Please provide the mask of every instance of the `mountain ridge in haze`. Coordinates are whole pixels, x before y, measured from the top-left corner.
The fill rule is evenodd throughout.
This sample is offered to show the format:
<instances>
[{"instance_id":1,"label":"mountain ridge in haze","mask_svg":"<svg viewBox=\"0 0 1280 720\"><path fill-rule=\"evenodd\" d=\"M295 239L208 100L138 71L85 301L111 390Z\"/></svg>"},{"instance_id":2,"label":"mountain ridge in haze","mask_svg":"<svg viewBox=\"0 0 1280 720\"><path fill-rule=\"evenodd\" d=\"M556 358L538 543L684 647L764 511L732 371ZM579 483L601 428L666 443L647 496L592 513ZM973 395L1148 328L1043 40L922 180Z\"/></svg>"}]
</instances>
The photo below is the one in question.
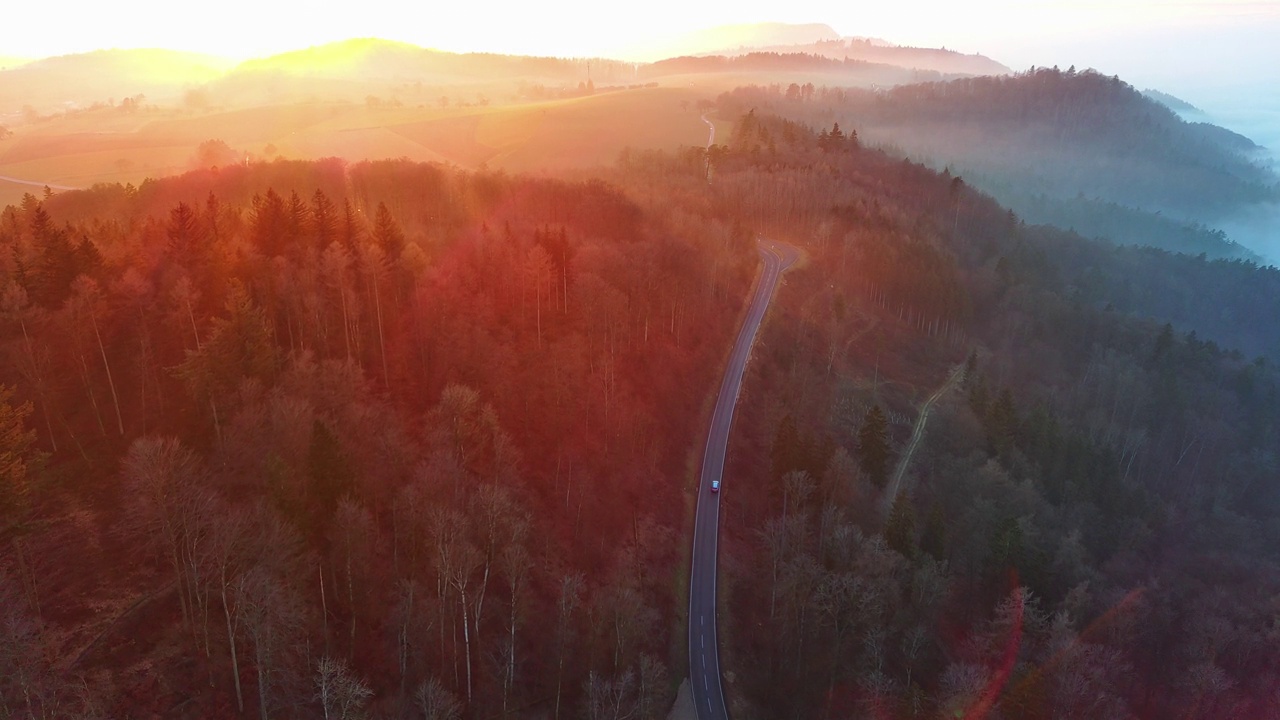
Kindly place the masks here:
<instances>
[{"instance_id":1,"label":"mountain ridge in haze","mask_svg":"<svg viewBox=\"0 0 1280 720\"><path fill-rule=\"evenodd\" d=\"M1193 104L1174 95L1154 88L1148 88L1141 91L1143 95L1165 105L1176 112L1183 113L1193 113L1203 115L1204 111Z\"/></svg>"},{"instance_id":2,"label":"mountain ridge in haze","mask_svg":"<svg viewBox=\"0 0 1280 720\"><path fill-rule=\"evenodd\" d=\"M147 49L112 49L43 58L0 71L0 115L16 112L27 106L41 113L59 110L74 109L144 94L151 100L177 101L187 89L206 83L222 74L234 62L217 56L173 50L151 48Z\"/></svg>"},{"instance_id":3,"label":"mountain ridge in haze","mask_svg":"<svg viewBox=\"0 0 1280 720\"><path fill-rule=\"evenodd\" d=\"M330 98L360 102L369 97L433 103L452 85L478 85L471 90L494 97L499 85L519 82L568 89L579 85L626 86L669 73L675 53L653 63L637 63L605 58L568 58L443 51L379 38L353 38L236 62L219 57L163 49L105 50L40 59L0 73L0 117L19 119L28 114L45 115L93 107L143 95L148 105L185 105L192 109ZM872 40L841 38L829 26L771 24L732 26L734 37L776 48L757 52L743 46L728 53L714 72L730 69L787 73L837 70L847 73L859 63L882 68L859 80L831 81L835 84L900 84L954 76L1004 72L1008 69L981 56L967 56L940 49L903 48ZM691 70L704 73L709 60ZM742 66L741 57L755 58ZM809 44L781 44L796 40ZM435 94L421 95L423 87Z\"/></svg>"},{"instance_id":4,"label":"mountain ridge in haze","mask_svg":"<svg viewBox=\"0 0 1280 720\"><path fill-rule=\"evenodd\" d=\"M1177 113L1115 77L1045 68L1008 77L984 77L897 87L882 91L829 89L810 97L780 89L740 89L721 98L722 113L737 117L751 108L779 112L815 128L835 121L867 143L891 147L902 154L940 169L945 167L997 197L1030 222L1054 224L1124 244L1137 244L1218 257L1251 257L1247 251L1215 230L1257 203L1275 202L1278 190L1276 173L1254 161L1258 147L1246 137L1217 126L1185 121Z\"/></svg>"},{"instance_id":5,"label":"mountain ridge in haze","mask_svg":"<svg viewBox=\"0 0 1280 720\"><path fill-rule=\"evenodd\" d=\"M19 118L29 109L40 115L80 109L145 94L148 104L179 104L191 90L198 91L195 106L218 105L218 90L230 90L225 100L261 102L325 96L324 84L296 83L295 78L335 78L350 84L344 94L364 98L363 86L371 82L438 83L522 79L576 83L628 84L636 82L645 64L606 58L569 58L440 51L404 42L367 37L336 41L237 62L211 55L164 49L107 49L20 62L0 56L0 117ZM725 55L729 57L765 53L790 56L810 55L840 62L857 61L950 75L1007 74L1008 68L980 55L965 55L944 49L900 47L880 40L842 37L827 24L756 23L699 31L671 43L654 60L693 55ZM274 76L269 92L250 92L249 83ZM387 92L387 88L369 87L368 94ZM929 78L904 76L907 83Z\"/></svg>"},{"instance_id":6,"label":"mountain ridge in haze","mask_svg":"<svg viewBox=\"0 0 1280 720\"><path fill-rule=\"evenodd\" d=\"M753 53L810 54L837 60L855 60L951 74L976 75L1000 75L1012 73L1010 68L982 54L965 54L943 48L924 48L901 46L878 38L843 36L827 24L793 24L773 22L719 26L680 35L660 46L667 55L718 55L733 56Z\"/></svg>"},{"instance_id":7,"label":"mountain ridge in haze","mask_svg":"<svg viewBox=\"0 0 1280 720\"><path fill-rule=\"evenodd\" d=\"M32 62L31 58L16 56L0 55L0 71L14 69Z\"/></svg>"}]
</instances>

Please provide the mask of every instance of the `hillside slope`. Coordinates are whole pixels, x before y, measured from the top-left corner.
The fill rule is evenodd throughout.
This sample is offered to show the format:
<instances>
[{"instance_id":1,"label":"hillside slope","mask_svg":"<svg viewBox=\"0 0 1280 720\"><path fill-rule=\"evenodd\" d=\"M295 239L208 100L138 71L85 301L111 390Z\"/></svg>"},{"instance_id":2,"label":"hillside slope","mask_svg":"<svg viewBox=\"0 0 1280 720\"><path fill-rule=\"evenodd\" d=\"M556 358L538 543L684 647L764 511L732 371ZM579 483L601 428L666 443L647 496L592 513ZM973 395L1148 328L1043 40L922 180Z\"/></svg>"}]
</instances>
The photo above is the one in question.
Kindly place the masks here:
<instances>
[{"instance_id":1,"label":"hillside slope","mask_svg":"<svg viewBox=\"0 0 1280 720\"><path fill-rule=\"evenodd\" d=\"M1054 222L1089 235L1105 235L1121 243L1153 244L1180 251L1205 252L1215 256L1240 256L1242 251L1214 237L1211 228L1254 204L1274 201L1280 193L1280 177L1253 161L1254 144L1248 139L1215 126L1184 122L1168 107L1146 97L1122 81L1089 71L1039 69L1014 76L971 78L875 91L829 89L805 94L776 89L741 89L722 98L724 111L737 114L753 107L777 112L815 127L828 127L834 122L857 133L864 142L888 146L939 169L946 168L996 195L1032 222ZM1184 227L1171 231L1156 215L1189 227L1197 223L1211 229ZM1109 203L1125 212L1098 212Z\"/></svg>"}]
</instances>

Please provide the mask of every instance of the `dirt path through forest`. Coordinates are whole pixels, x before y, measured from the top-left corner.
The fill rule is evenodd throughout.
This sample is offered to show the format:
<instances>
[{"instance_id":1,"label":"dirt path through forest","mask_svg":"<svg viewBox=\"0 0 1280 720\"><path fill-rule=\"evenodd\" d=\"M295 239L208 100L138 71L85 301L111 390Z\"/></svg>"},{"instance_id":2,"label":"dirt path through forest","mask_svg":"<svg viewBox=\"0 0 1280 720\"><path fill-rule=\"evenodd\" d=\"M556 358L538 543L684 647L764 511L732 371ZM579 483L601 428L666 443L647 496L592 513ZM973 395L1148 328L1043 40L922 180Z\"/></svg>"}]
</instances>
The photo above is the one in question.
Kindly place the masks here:
<instances>
[{"instance_id":1,"label":"dirt path through forest","mask_svg":"<svg viewBox=\"0 0 1280 720\"><path fill-rule=\"evenodd\" d=\"M921 408L920 413L914 425L911 437L907 447L902 455L882 500L882 512L887 513L901 489L910 462L923 437L925 427L934 403L958 383L963 374L964 364L956 366L947 379L928 399Z\"/></svg>"}]
</instances>

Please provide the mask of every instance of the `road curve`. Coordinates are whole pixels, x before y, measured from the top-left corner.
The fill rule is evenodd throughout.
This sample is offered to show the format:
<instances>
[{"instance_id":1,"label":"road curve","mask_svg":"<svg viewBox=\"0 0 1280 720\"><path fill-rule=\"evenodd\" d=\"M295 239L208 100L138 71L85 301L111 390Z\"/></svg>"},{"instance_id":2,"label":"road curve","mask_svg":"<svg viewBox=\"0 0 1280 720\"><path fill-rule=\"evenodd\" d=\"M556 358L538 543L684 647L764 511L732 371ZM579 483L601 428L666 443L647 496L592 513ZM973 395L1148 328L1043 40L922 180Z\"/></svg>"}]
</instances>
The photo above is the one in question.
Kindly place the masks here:
<instances>
[{"instance_id":1,"label":"road curve","mask_svg":"<svg viewBox=\"0 0 1280 720\"><path fill-rule=\"evenodd\" d=\"M745 320L733 347L719 391L708 435L699 482L690 574L688 633L690 683L698 720L728 720L728 715L721 683L716 618L716 582L720 499L723 493L731 491L733 485L721 483L722 493L711 493L712 481L722 480L728 438L745 368L753 342L782 272L794 262L798 254L793 247L760 239L758 246L764 267Z\"/></svg>"}]
</instances>

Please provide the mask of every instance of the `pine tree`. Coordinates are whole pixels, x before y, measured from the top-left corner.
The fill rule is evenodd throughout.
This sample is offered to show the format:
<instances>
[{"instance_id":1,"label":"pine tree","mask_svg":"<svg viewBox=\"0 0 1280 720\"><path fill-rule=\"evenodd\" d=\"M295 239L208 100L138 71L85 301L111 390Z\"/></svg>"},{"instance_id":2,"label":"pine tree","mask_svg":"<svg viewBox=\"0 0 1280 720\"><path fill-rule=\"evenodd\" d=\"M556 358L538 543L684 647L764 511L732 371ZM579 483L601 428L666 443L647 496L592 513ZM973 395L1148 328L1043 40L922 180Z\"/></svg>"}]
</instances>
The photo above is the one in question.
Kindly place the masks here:
<instances>
[{"instance_id":1,"label":"pine tree","mask_svg":"<svg viewBox=\"0 0 1280 720\"><path fill-rule=\"evenodd\" d=\"M1014 445L1017 430L1020 425L1013 399L1010 390L1006 387L998 395L996 401L988 406L985 421L987 433L988 449L990 454L1006 458Z\"/></svg>"},{"instance_id":2,"label":"pine tree","mask_svg":"<svg viewBox=\"0 0 1280 720\"><path fill-rule=\"evenodd\" d=\"M192 396L199 402L217 402L235 392L245 378L257 378L269 384L273 379L278 366L278 356L263 311L257 308L242 287L233 286L226 302L228 317L216 319L208 338L197 351L187 350L186 360L174 369L175 375L185 381Z\"/></svg>"},{"instance_id":3,"label":"pine tree","mask_svg":"<svg viewBox=\"0 0 1280 720\"><path fill-rule=\"evenodd\" d=\"M858 436L858 457L861 468L875 486L883 489L887 484L890 453L888 438L888 426L887 419L878 405L873 405L866 415Z\"/></svg>"},{"instance_id":4,"label":"pine tree","mask_svg":"<svg viewBox=\"0 0 1280 720\"><path fill-rule=\"evenodd\" d=\"M1023 535L1021 526L1016 518L1008 517L1000 523L991 539L991 568L996 572L1003 572L1011 567L1021 569L1023 557Z\"/></svg>"},{"instance_id":5,"label":"pine tree","mask_svg":"<svg viewBox=\"0 0 1280 720\"><path fill-rule=\"evenodd\" d=\"M254 245L265 257L276 257L283 254L289 234L289 222L284 200L272 189L268 189L265 196L254 195L252 206L251 221L251 237Z\"/></svg>"},{"instance_id":6,"label":"pine tree","mask_svg":"<svg viewBox=\"0 0 1280 720\"><path fill-rule=\"evenodd\" d=\"M338 502L343 495L351 491L354 486L354 473L338 439L324 422L315 419L308 454L308 470L312 483L312 499L318 503L319 515L313 519L318 521L314 530L322 530L336 509Z\"/></svg>"},{"instance_id":7,"label":"pine tree","mask_svg":"<svg viewBox=\"0 0 1280 720\"><path fill-rule=\"evenodd\" d=\"M312 217L311 221L318 250L323 251L332 241L338 237L339 220L335 206L321 190L317 189L312 198Z\"/></svg>"},{"instance_id":8,"label":"pine tree","mask_svg":"<svg viewBox=\"0 0 1280 720\"><path fill-rule=\"evenodd\" d=\"M377 208L373 234L373 238L389 262L394 262L399 256L403 248L405 240L403 232L398 224L384 203L380 202Z\"/></svg>"},{"instance_id":9,"label":"pine tree","mask_svg":"<svg viewBox=\"0 0 1280 720\"><path fill-rule=\"evenodd\" d=\"M888 546L909 560L916 558L917 548L915 537L915 513L910 501L904 493L899 493L894 501L884 531L885 542Z\"/></svg>"},{"instance_id":10,"label":"pine tree","mask_svg":"<svg viewBox=\"0 0 1280 720\"><path fill-rule=\"evenodd\" d=\"M342 220L339 229L339 238L347 252L354 256L357 252L357 248L364 235L364 223L359 213L348 198L344 203Z\"/></svg>"},{"instance_id":11,"label":"pine tree","mask_svg":"<svg viewBox=\"0 0 1280 720\"><path fill-rule=\"evenodd\" d=\"M71 240L69 230L56 228L42 205L36 205L31 222L31 230L37 253L31 278L30 296L43 306L53 308L61 306L69 295L71 285L77 276L92 269L92 262L96 254L96 248L91 255L77 249Z\"/></svg>"},{"instance_id":12,"label":"pine tree","mask_svg":"<svg viewBox=\"0 0 1280 720\"><path fill-rule=\"evenodd\" d=\"M312 213L311 207L303 201L295 190L291 192L286 209L285 221L286 237L285 253L296 262L302 262L304 258L316 251L314 247L306 241L310 236Z\"/></svg>"},{"instance_id":13,"label":"pine tree","mask_svg":"<svg viewBox=\"0 0 1280 720\"><path fill-rule=\"evenodd\" d=\"M977 371L977 358L976 351L971 351L966 363L962 378L962 383L964 387L968 388L972 382L976 379Z\"/></svg>"},{"instance_id":14,"label":"pine tree","mask_svg":"<svg viewBox=\"0 0 1280 720\"><path fill-rule=\"evenodd\" d=\"M940 561L946 559L946 530L944 514L940 505L934 504L926 518L920 542L920 549L936 560Z\"/></svg>"},{"instance_id":15,"label":"pine tree","mask_svg":"<svg viewBox=\"0 0 1280 720\"><path fill-rule=\"evenodd\" d=\"M1170 323L1166 323L1163 327L1155 342L1150 359L1149 366L1156 366L1167 360L1170 355L1174 345L1173 328Z\"/></svg>"},{"instance_id":16,"label":"pine tree","mask_svg":"<svg viewBox=\"0 0 1280 720\"><path fill-rule=\"evenodd\" d=\"M170 217L166 232L170 257L180 265L186 268L198 267L203 264L206 246L204 232L197 213L192 207L180 201L177 206L170 211Z\"/></svg>"}]
</instances>

